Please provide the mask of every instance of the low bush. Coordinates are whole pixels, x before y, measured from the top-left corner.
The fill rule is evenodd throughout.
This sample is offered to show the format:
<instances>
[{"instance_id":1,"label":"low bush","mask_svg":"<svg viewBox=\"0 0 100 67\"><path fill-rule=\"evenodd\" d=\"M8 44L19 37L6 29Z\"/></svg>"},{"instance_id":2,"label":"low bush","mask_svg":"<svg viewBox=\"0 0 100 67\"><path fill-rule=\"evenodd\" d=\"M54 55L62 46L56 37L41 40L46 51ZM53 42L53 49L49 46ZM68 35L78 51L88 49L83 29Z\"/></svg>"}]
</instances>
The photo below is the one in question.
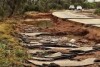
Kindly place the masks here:
<instances>
[{"instance_id":1,"label":"low bush","mask_svg":"<svg viewBox=\"0 0 100 67\"><path fill-rule=\"evenodd\" d=\"M0 20L2 20L4 16L4 12L5 13L3 8L1 6L0 8Z\"/></svg>"},{"instance_id":2,"label":"low bush","mask_svg":"<svg viewBox=\"0 0 100 67\"><path fill-rule=\"evenodd\" d=\"M70 4L68 3L64 3L63 6L64 9L69 9Z\"/></svg>"},{"instance_id":3,"label":"low bush","mask_svg":"<svg viewBox=\"0 0 100 67\"><path fill-rule=\"evenodd\" d=\"M100 8L100 2L97 2L96 4L96 8Z\"/></svg>"},{"instance_id":4,"label":"low bush","mask_svg":"<svg viewBox=\"0 0 100 67\"><path fill-rule=\"evenodd\" d=\"M24 12L31 11L39 11L39 9L37 5L26 5L24 8Z\"/></svg>"},{"instance_id":5,"label":"low bush","mask_svg":"<svg viewBox=\"0 0 100 67\"><path fill-rule=\"evenodd\" d=\"M98 15L100 15L100 8L97 8L94 13Z\"/></svg>"},{"instance_id":6,"label":"low bush","mask_svg":"<svg viewBox=\"0 0 100 67\"><path fill-rule=\"evenodd\" d=\"M85 2L82 4L83 8L89 9L93 9L96 8L96 3L93 3Z\"/></svg>"},{"instance_id":7,"label":"low bush","mask_svg":"<svg viewBox=\"0 0 100 67\"><path fill-rule=\"evenodd\" d=\"M50 9L62 9L62 5L55 3L50 3L49 6Z\"/></svg>"}]
</instances>

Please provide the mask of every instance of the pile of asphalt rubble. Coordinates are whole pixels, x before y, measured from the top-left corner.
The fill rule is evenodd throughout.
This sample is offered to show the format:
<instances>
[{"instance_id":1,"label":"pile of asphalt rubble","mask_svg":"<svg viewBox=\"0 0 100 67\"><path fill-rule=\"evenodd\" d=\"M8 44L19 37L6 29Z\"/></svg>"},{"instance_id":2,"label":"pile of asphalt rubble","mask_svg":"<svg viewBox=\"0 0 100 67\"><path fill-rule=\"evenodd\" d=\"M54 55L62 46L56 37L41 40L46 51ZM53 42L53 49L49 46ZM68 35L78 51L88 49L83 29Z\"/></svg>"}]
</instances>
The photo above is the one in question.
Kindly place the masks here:
<instances>
[{"instance_id":1,"label":"pile of asphalt rubble","mask_svg":"<svg viewBox=\"0 0 100 67\"><path fill-rule=\"evenodd\" d=\"M96 44L96 45L91 47L85 46L78 46L75 39L69 39L68 37L60 36L53 36L49 33L45 32L40 32L39 33L38 28L32 27L32 29L35 29L34 30L34 32L32 31L30 26L29 29L27 28L24 33L22 33L24 32L20 33L20 37L22 41L22 46L28 48L28 51L27 51L31 56L32 54L32 58L29 60L28 61L28 62L33 64L37 66L44 67L59 67L74 66L74 67L77 66L85 66L97 63L99 63L100 61L99 59L94 57L92 58L88 58L83 60L75 59L74 58L74 57L83 55L98 51L100 51L100 44Z\"/></svg>"}]
</instances>

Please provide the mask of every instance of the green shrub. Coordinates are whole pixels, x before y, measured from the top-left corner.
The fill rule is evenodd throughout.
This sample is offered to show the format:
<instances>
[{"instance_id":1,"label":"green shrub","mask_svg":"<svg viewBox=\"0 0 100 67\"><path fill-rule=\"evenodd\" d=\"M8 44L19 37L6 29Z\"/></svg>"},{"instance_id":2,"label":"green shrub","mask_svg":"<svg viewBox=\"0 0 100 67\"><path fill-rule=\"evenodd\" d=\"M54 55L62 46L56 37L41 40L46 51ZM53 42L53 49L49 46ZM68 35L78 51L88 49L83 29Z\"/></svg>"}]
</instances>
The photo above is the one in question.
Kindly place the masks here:
<instances>
[{"instance_id":1,"label":"green shrub","mask_svg":"<svg viewBox=\"0 0 100 67\"><path fill-rule=\"evenodd\" d=\"M100 8L100 2L97 2L96 4L96 8Z\"/></svg>"},{"instance_id":2,"label":"green shrub","mask_svg":"<svg viewBox=\"0 0 100 67\"><path fill-rule=\"evenodd\" d=\"M95 14L100 15L100 8L98 8L95 10Z\"/></svg>"},{"instance_id":3,"label":"green shrub","mask_svg":"<svg viewBox=\"0 0 100 67\"><path fill-rule=\"evenodd\" d=\"M24 12L31 11L38 11L39 9L37 5L26 5L24 8Z\"/></svg>"},{"instance_id":4,"label":"green shrub","mask_svg":"<svg viewBox=\"0 0 100 67\"><path fill-rule=\"evenodd\" d=\"M25 51L22 47L14 45L14 48L10 49L6 49L9 47L8 44L4 44L0 43L0 67L16 67L14 66L18 67L21 66L22 67L22 64L27 56L26 52ZM16 63L17 63L17 64L16 65Z\"/></svg>"},{"instance_id":5,"label":"green shrub","mask_svg":"<svg viewBox=\"0 0 100 67\"><path fill-rule=\"evenodd\" d=\"M70 5L69 3L64 3L63 7L64 9L68 9Z\"/></svg>"},{"instance_id":6,"label":"green shrub","mask_svg":"<svg viewBox=\"0 0 100 67\"><path fill-rule=\"evenodd\" d=\"M5 13L3 8L1 6L0 8L0 20L2 20L4 16L4 12Z\"/></svg>"},{"instance_id":7,"label":"green shrub","mask_svg":"<svg viewBox=\"0 0 100 67\"><path fill-rule=\"evenodd\" d=\"M93 3L85 2L81 5L83 5L83 8L89 9L93 9L96 8L96 3Z\"/></svg>"},{"instance_id":8,"label":"green shrub","mask_svg":"<svg viewBox=\"0 0 100 67\"><path fill-rule=\"evenodd\" d=\"M62 5L55 3L50 3L49 5L50 9L62 9Z\"/></svg>"},{"instance_id":9,"label":"green shrub","mask_svg":"<svg viewBox=\"0 0 100 67\"><path fill-rule=\"evenodd\" d=\"M75 3L74 6L77 7L77 6L82 4L78 3Z\"/></svg>"}]
</instances>

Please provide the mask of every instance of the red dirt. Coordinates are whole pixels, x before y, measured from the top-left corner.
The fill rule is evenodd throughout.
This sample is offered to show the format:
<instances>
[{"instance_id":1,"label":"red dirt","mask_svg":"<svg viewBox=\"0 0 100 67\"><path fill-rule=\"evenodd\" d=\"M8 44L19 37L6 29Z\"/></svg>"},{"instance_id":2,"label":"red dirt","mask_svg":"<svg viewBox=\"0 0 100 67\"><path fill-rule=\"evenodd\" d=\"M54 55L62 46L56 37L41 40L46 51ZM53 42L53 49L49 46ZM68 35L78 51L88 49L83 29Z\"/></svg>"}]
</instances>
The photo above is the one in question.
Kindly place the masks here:
<instances>
[{"instance_id":1,"label":"red dirt","mask_svg":"<svg viewBox=\"0 0 100 67\"><path fill-rule=\"evenodd\" d=\"M39 12L35 13L30 12L26 13L25 14L25 18L30 18L34 19L43 18L50 18L52 16L51 13L37 13Z\"/></svg>"},{"instance_id":2,"label":"red dirt","mask_svg":"<svg viewBox=\"0 0 100 67\"><path fill-rule=\"evenodd\" d=\"M54 23L53 27L44 29L41 31L49 32L54 34L59 33L63 33L76 36L81 36L79 37L85 38L89 40L95 41L96 43L100 43L100 28L94 27L89 25L81 24L83 23L78 23L66 20L60 19L57 18L51 15L51 13L37 13L39 12L35 13L29 12L30 13L26 13L25 16L26 20L28 18L32 19L47 18L51 18L51 19ZM23 27L19 25L17 25L20 27ZM22 29L24 28L19 28ZM34 24L33 22L32 24Z\"/></svg>"},{"instance_id":3,"label":"red dirt","mask_svg":"<svg viewBox=\"0 0 100 67\"><path fill-rule=\"evenodd\" d=\"M56 24L51 28L45 29L44 31L53 33L57 33L60 32L69 34L77 36L80 36L90 40L93 40L98 43L100 42L100 28L93 27L84 25L84 24L72 22L71 21L67 21L59 20L57 24Z\"/></svg>"},{"instance_id":4,"label":"red dirt","mask_svg":"<svg viewBox=\"0 0 100 67\"><path fill-rule=\"evenodd\" d=\"M68 35L73 35L73 38L78 37L79 37L80 40L78 41L85 42L92 41L96 43L100 43L100 28L94 27L87 25L79 23L72 22L67 20L66 21L59 19L57 21L57 19L53 17L51 18L51 14L50 13L48 14L38 14L40 15L36 14L33 16L34 15L29 15L28 17L28 14L26 18L31 18L35 19L42 18L50 18L53 20L51 21L55 22L53 26L54 27L44 29L41 31L49 32L53 34L62 33L66 33ZM98 52L94 52L94 54L86 55L78 56L74 58L76 59L84 59L92 57L95 57L100 58L100 51L96 51ZM25 32L23 31L25 27L28 27L27 24L19 24L18 23L17 28L16 30L21 32ZM95 64L93 65L85 66L88 67L98 67L100 66Z\"/></svg>"}]
</instances>

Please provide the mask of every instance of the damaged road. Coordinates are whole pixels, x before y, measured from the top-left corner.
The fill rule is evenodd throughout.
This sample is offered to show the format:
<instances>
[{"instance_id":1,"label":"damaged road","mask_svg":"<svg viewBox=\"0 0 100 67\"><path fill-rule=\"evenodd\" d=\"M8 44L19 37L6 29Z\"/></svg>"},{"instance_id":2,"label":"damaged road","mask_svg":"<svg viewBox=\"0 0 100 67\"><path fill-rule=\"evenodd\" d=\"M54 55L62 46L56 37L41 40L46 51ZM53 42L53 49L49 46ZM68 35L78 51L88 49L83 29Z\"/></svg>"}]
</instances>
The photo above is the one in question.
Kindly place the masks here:
<instances>
[{"instance_id":1,"label":"damaged road","mask_svg":"<svg viewBox=\"0 0 100 67\"><path fill-rule=\"evenodd\" d=\"M27 53L31 55L32 56L31 58L27 60L27 64L30 64L38 66L47 67L60 67L73 66L73 67L77 66L94 67L99 67L100 65L100 46L99 44L100 40L99 38L100 34L100 29L96 27L92 27L91 25L87 25L79 23L72 22L67 20L59 19L58 18L57 22L53 23L53 25L52 27L42 28L37 27L33 24L29 24L33 21L29 22L29 20L27 25L26 22L22 22L22 24L17 24L16 29L18 33L18 37L20 38L23 48L24 47L28 49ZM47 18L46 16L45 18L45 14L39 15L37 13L35 16L31 15L31 17L24 17L27 19L31 18L36 19L49 18L50 20L51 16L50 14L46 14ZM51 20L53 21L54 19L52 18ZM34 17L37 16L36 18ZM39 16L41 17L38 17Z\"/></svg>"}]
</instances>

